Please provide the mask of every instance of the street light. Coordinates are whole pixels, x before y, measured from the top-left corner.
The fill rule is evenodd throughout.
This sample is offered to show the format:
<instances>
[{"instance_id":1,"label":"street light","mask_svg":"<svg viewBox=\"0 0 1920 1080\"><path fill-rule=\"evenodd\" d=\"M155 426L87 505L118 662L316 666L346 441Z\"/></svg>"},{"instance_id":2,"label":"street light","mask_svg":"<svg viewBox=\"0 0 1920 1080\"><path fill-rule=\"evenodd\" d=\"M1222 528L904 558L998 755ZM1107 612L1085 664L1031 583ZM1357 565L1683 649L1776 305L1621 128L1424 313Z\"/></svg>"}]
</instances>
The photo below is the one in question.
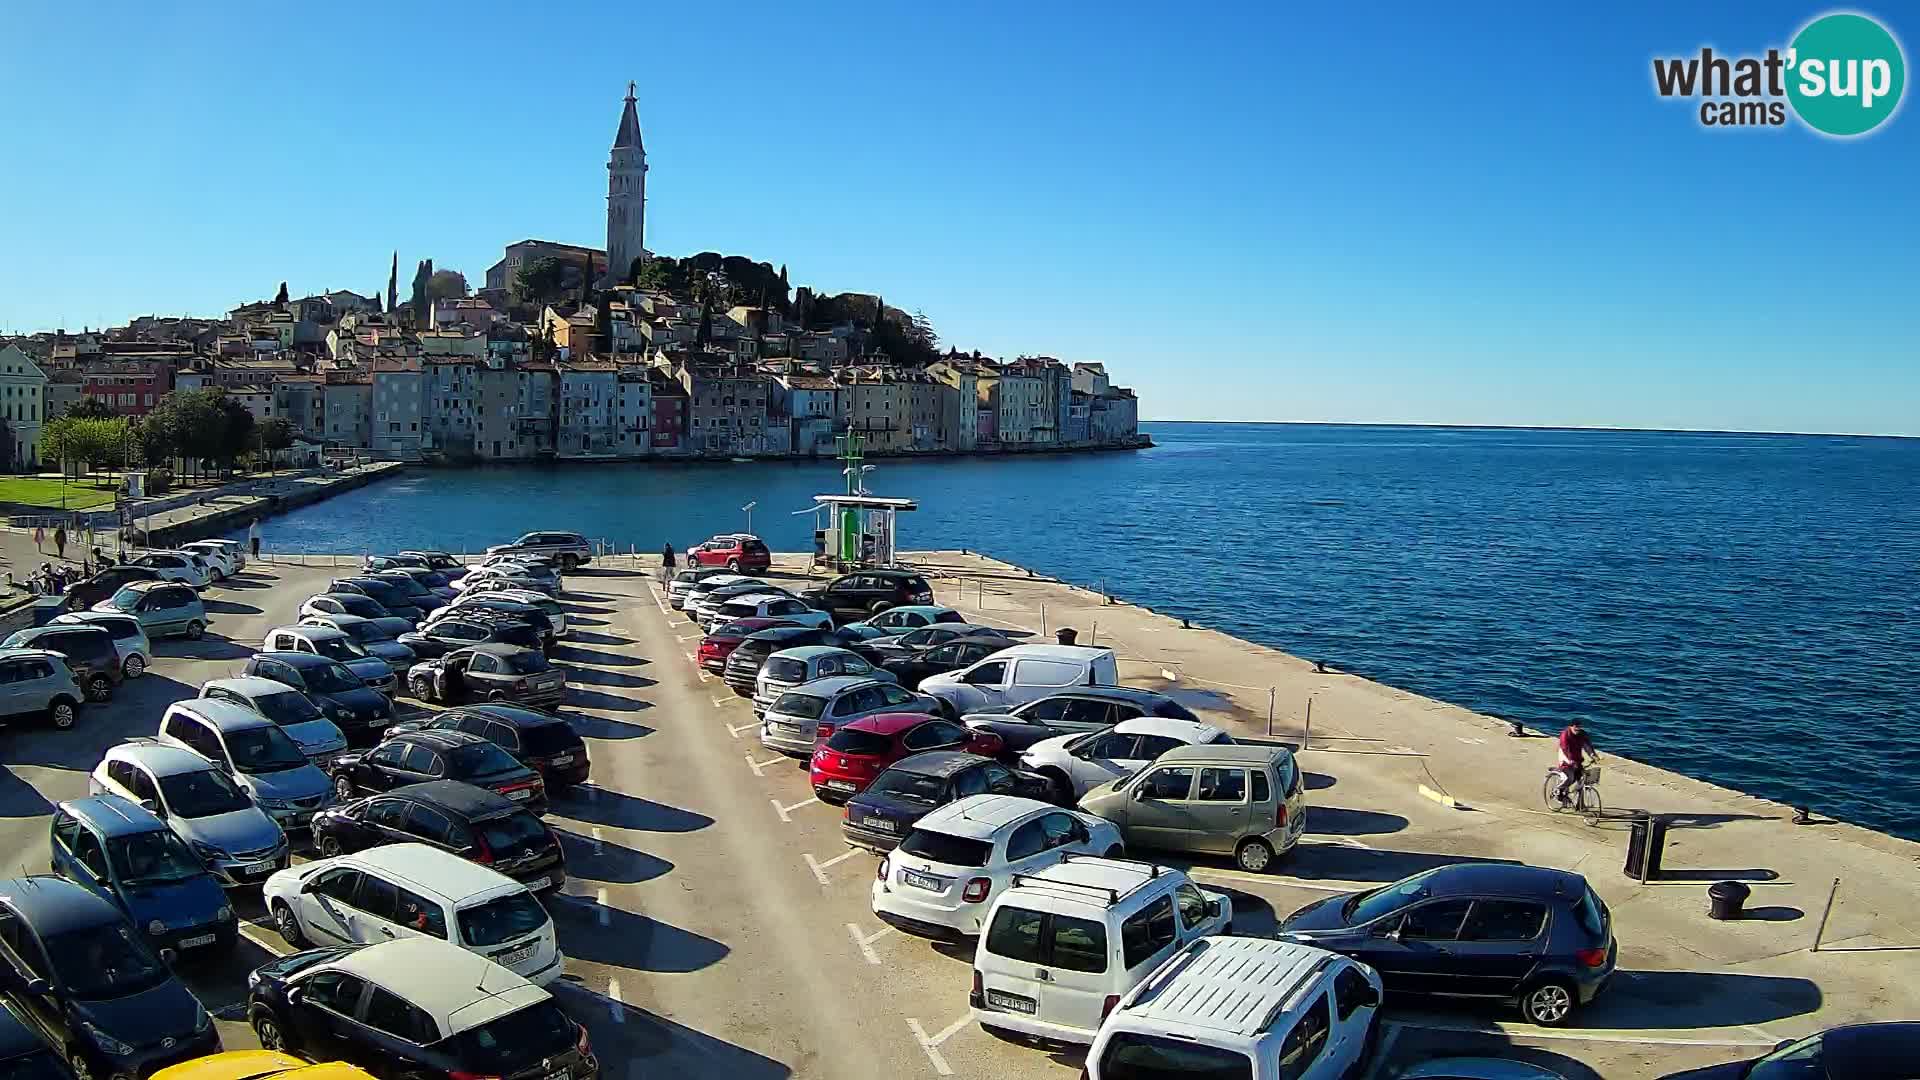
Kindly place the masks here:
<instances>
[{"instance_id":1,"label":"street light","mask_svg":"<svg viewBox=\"0 0 1920 1080\"><path fill-rule=\"evenodd\" d=\"M740 508L746 513L746 530L751 535L752 531L751 517L753 509L757 506L757 500L750 501Z\"/></svg>"}]
</instances>

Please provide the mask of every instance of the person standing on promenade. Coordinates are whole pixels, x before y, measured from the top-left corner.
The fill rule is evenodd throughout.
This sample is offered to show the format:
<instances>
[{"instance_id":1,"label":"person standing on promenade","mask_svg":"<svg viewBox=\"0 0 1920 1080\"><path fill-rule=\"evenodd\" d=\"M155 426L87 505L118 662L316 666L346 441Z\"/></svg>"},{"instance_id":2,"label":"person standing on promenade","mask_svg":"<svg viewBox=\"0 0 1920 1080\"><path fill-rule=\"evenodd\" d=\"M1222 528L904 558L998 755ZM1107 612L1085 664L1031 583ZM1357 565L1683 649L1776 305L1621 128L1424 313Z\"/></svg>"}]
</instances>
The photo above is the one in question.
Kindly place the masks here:
<instances>
[{"instance_id":1,"label":"person standing on promenade","mask_svg":"<svg viewBox=\"0 0 1920 1080\"><path fill-rule=\"evenodd\" d=\"M260 534L258 520L256 519L249 524L248 536L251 554L256 560L260 553Z\"/></svg>"},{"instance_id":2,"label":"person standing on promenade","mask_svg":"<svg viewBox=\"0 0 1920 1080\"><path fill-rule=\"evenodd\" d=\"M662 555L662 566L669 574L676 569L676 552L670 541L663 544Z\"/></svg>"}]
</instances>

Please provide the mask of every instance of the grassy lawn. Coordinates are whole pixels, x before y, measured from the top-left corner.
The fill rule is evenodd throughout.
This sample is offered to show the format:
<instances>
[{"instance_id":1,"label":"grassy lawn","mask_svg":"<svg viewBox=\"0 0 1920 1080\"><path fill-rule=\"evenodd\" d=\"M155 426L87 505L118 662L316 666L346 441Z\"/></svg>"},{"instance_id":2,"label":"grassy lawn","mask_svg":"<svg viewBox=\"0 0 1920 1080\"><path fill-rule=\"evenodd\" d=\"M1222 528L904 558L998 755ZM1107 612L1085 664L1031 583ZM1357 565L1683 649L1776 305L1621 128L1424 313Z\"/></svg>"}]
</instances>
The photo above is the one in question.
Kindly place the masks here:
<instances>
[{"instance_id":1,"label":"grassy lawn","mask_svg":"<svg viewBox=\"0 0 1920 1080\"><path fill-rule=\"evenodd\" d=\"M14 503L19 505L59 509L62 505L62 483L58 478L0 476L0 503ZM65 505L70 511L112 505L114 496L113 487L118 481L108 481L109 486L97 488L84 479L70 480L65 483Z\"/></svg>"}]
</instances>

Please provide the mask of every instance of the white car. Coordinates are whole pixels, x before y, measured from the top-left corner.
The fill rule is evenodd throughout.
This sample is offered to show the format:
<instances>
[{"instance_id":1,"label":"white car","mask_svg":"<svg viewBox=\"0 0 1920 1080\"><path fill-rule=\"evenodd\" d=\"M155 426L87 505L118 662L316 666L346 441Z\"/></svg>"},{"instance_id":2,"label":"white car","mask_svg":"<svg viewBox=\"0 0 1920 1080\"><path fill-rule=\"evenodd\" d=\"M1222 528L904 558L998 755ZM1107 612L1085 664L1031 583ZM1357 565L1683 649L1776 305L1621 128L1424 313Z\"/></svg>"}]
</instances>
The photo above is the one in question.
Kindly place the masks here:
<instances>
[{"instance_id":1,"label":"white car","mask_svg":"<svg viewBox=\"0 0 1920 1080\"><path fill-rule=\"evenodd\" d=\"M738 619L751 618L776 618L798 625L830 630L832 623L831 614L813 608L792 596L780 593L755 593L730 599L720 604L706 620L705 627L710 633L713 627Z\"/></svg>"},{"instance_id":2,"label":"white car","mask_svg":"<svg viewBox=\"0 0 1920 1080\"><path fill-rule=\"evenodd\" d=\"M718 573L683 584L676 580L670 587L670 597L673 607L691 613L691 606L714 590L758 579L743 575L727 573Z\"/></svg>"},{"instance_id":3,"label":"white car","mask_svg":"<svg viewBox=\"0 0 1920 1080\"><path fill-rule=\"evenodd\" d=\"M1118 686L1117 658L1110 647L1022 644L999 650L965 669L930 675L921 680L920 690L947 703L955 717L970 713L1002 711L1073 686Z\"/></svg>"},{"instance_id":4,"label":"white car","mask_svg":"<svg viewBox=\"0 0 1920 1080\"><path fill-rule=\"evenodd\" d=\"M538 579L497 567L476 568L449 586L460 593L512 590L536 591L549 596L553 595L552 590L544 586Z\"/></svg>"},{"instance_id":5,"label":"white car","mask_svg":"<svg viewBox=\"0 0 1920 1080\"><path fill-rule=\"evenodd\" d=\"M129 679L139 678L152 664L152 645L144 629L135 616L116 612L88 611L63 613L52 619L51 623L93 625L107 628L113 636L116 649L125 677Z\"/></svg>"},{"instance_id":6,"label":"white car","mask_svg":"<svg viewBox=\"0 0 1920 1080\"><path fill-rule=\"evenodd\" d=\"M727 602L738 597L750 594L785 595L785 590L756 579L748 579L730 586L725 586L691 597L683 610L695 623L705 626L719 608Z\"/></svg>"},{"instance_id":7,"label":"white car","mask_svg":"<svg viewBox=\"0 0 1920 1080\"><path fill-rule=\"evenodd\" d=\"M878 918L903 932L944 940L979 935L991 900L1010 885L1015 875L1035 873L1069 854L1119 856L1124 848L1120 833L1111 823L1087 814L1012 795L984 794L964 798L932 811L917 822L895 850L883 858L871 890L871 908Z\"/></svg>"},{"instance_id":8,"label":"white car","mask_svg":"<svg viewBox=\"0 0 1920 1080\"><path fill-rule=\"evenodd\" d=\"M198 556L208 567L211 581L220 582L238 572L240 565L236 560L237 552L216 541L196 541L182 546L181 551Z\"/></svg>"},{"instance_id":9,"label":"white car","mask_svg":"<svg viewBox=\"0 0 1920 1080\"><path fill-rule=\"evenodd\" d=\"M161 579L183 583L198 589L205 589L211 580L207 564L199 554L180 550L155 550L143 553L129 560L128 565L144 567L154 570Z\"/></svg>"},{"instance_id":10,"label":"white car","mask_svg":"<svg viewBox=\"0 0 1920 1080\"><path fill-rule=\"evenodd\" d=\"M1096 787L1133 774L1167 751L1181 745L1228 744L1234 741L1222 729L1202 722L1162 717L1137 717L1100 732L1059 736L1034 743L1020 757L1021 766L1053 780L1057 794L1077 799Z\"/></svg>"},{"instance_id":11,"label":"white car","mask_svg":"<svg viewBox=\"0 0 1920 1080\"><path fill-rule=\"evenodd\" d=\"M565 960L558 947L551 918L526 886L495 870L430 845L412 842L377 846L358 853L319 859L274 873L262 886L262 900L279 933L290 946L372 944L395 938L434 937L453 942L504 967L536 985L546 986L562 974Z\"/></svg>"}]
</instances>

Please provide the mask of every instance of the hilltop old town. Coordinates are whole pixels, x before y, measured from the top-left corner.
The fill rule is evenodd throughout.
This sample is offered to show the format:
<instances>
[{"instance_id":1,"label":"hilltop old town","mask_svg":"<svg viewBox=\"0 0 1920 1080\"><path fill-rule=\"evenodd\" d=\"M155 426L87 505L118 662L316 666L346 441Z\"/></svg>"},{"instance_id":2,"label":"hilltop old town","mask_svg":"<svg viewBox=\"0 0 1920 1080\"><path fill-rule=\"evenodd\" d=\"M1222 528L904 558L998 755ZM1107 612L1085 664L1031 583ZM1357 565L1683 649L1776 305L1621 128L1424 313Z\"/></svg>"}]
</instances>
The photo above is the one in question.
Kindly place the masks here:
<instances>
[{"instance_id":1,"label":"hilltop old town","mask_svg":"<svg viewBox=\"0 0 1920 1080\"><path fill-rule=\"evenodd\" d=\"M868 294L821 295L788 285L786 268L708 253L677 261L644 249L647 160L631 84L610 153L605 249L530 239L510 244L476 291L457 273L421 261L403 298L395 253L383 295L337 290L244 303L220 319L148 315L112 329L46 332L0 340L1 463L16 472L54 463L42 428L65 414L141 419L173 394L199 390L224 394L295 452L351 451L376 458L449 463L567 459L830 456L839 432L860 431L871 454L1008 452L1140 445L1134 392L1111 384L1103 365L1034 357L1001 360L939 348L928 322Z\"/></svg>"}]
</instances>

